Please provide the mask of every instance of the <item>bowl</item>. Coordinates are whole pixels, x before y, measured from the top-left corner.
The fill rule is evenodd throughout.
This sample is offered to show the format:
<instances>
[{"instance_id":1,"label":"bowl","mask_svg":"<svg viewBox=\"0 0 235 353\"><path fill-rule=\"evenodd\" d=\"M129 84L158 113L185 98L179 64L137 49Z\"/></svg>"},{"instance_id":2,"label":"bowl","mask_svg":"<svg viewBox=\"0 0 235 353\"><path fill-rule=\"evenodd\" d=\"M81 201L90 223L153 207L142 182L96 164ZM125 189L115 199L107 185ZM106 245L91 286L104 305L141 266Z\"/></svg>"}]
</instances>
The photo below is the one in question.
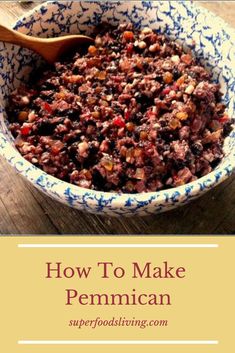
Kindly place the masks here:
<instances>
[{"instance_id":1,"label":"bowl","mask_svg":"<svg viewBox=\"0 0 235 353\"><path fill-rule=\"evenodd\" d=\"M92 31L93 27L103 21L116 25L122 22L131 22L138 28L147 26L182 42L186 49L192 47L192 41L197 42L193 51L203 64L213 72L213 81L220 82L224 95L223 99L227 106L229 115L233 117L235 108L235 68L234 64L235 56L235 32L219 18L205 10L189 2L163 1L77 1L71 2L49 1L38 6L24 17L19 19L14 25L14 29L26 34L43 37L59 36L65 34L85 33L89 35ZM132 216L133 214L144 215L162 212L184 204L214 187L231 175L235 167L235 128L226 139L224 145L225 156L217 168L207 175L195 181L176 188L149 193L131 194L123 194L108 192L102 192L86 189L67 183L47 174L30 163L21 156L14 146L14 141L8 129L5 109L9 93L19 85L21 81L27 81L30 71L41 64L41 59L35 54L28 50L9 44L0 43L0 153L18 172L37 188L54 199L67 205L81 210L99 214Z\"/></svg>"}]
</instances>

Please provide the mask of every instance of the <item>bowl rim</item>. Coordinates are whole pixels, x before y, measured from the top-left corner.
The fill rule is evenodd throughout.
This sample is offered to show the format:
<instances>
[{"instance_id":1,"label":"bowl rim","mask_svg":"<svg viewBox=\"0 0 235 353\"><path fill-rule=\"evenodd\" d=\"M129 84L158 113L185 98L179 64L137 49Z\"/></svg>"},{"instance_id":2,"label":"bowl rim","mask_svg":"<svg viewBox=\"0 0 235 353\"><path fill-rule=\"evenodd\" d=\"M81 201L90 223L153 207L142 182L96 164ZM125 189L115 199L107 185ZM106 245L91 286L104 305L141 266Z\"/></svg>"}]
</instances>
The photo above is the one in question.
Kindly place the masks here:
<instances>
[{"instance_id":1,"label":"bowl rim","mask_svg":"<svg viewBox=\"0 0 235 353\"><path fill-rule=\"evenodd\" d=\"M218 168L213 170L204 176L196 180L177 187L150 192L133 193L109 192L83 188L57 178L45 172L41 169L35 166L24 158L19 152L5 137L4 133L0 130L0 154L7 160L9 164L15 168L17 172L24 176L24 177L35 185L42 176L52 185L56 184L56 190L59 194L59 196L65 195L65 190L71 190L72 194L79 195L86 193L92 194L96 200L106 198L104 199L109 199L115 196L112 202L112 206L119 206L130 199L136 202L150 201L148 200L152 198L152 203L160 203L166 201L166 194L168 199L173 199L178 195L184 195L189 189L191 198L207 190L220 183L230 176L235 169L235 155L231 151L226 162L221 161L222 165L219 165ZM214 20L217 18L224 24L224 28L231 37L235 39L235 30L228 25L223 19L197 4L183 1L179 1L179 3L183 3L188 8L198 10L208 16L213 16ZM58 4L60 1L51 0L39 4L25 14L16 19L10 27L20 29L19 24L45 7ZM26 174L30 167L35 173L31 173L31 178ZM43 190L48 193L51 187L46 186ZM124 1L112 1L112 3L120 3ZM2 116L2 110L0 107L0 113Z\"/></svg>"}]
</instances>

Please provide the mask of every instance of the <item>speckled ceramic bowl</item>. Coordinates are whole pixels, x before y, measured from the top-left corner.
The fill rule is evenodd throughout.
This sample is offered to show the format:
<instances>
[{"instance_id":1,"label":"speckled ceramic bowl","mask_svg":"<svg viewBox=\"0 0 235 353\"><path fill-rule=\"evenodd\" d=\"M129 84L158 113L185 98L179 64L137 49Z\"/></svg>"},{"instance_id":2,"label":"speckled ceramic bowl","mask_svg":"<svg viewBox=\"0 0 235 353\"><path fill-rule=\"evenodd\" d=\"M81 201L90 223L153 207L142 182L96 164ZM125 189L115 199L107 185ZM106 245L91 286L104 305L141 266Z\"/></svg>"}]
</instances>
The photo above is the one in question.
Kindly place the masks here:
<instances>
[{"instance_id":1,"label":"speckled ceramic bowl","mask_svg":"<svg viewBox=\"0 0 235 353\"><path fill-rule=\"evenodd\" d=\"M14 28L23 33L38 36L47 37L61 35L67 33L90 33L93 27L104 20L114 24L122 22L131 21L138 27L148 26L165 33L172 38L182 40L186 47L191 45L192 39L196 41L195 53L214 74L214 80L221 83L225 101L230 116L234 116L235 104L235 38L234 31L227 26L223 21L206 11L187 2L173 1L87 1L61 2L45 2L15 24ZM135 194L125 194L109 193L93 191L75 186L52 177L34 166L24 159L14 147L13 139L7 128L5 112L5 107L9 93L23 80L27 80L28 75L32 69L40 64L38 56L27 50L12 45L0 44L0 152L13 167L31 183L49 196L72 207L95 213L113 215L129 215L136 214L145 215L165 211L190 201L221 182L231 174L235 166L235 133L234 129L224 143L225 157L218 167L208 175L184 186L158 192Z\"/></svg>"}]
</instances>

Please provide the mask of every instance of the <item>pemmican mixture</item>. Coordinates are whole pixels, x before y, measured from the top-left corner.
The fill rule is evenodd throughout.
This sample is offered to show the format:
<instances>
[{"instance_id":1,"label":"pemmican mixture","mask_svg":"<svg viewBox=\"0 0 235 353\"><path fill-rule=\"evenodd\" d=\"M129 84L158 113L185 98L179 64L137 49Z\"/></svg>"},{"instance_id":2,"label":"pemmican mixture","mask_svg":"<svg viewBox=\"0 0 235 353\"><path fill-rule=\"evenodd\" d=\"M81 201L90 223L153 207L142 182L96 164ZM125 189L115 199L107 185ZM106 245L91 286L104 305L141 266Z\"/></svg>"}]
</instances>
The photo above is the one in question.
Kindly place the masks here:
<instances>
[{"instance_id":1,"label":"pemmican mixture","mask_svg":"<svg viewBox=\"0 0 235 353\"><path fill-rule=\"evenodd\" d=\"M131 24L122 24L117 28L111 28L104 25L96 31L94 44L89 47L85 55L78 53L65 60L55 63L53 67L45 68L34 76L28 86L21 87L11 95L9 105L10 128L14 136L16 145L21 154L29 161L51 175L82 187L96 190L129 193L149 192L182 185L201 177L212 171L223 157L222 145L225 137L231 130L231 121L225 111L225 106L221 101L220 85L211 82L211 76L190 53L185 53L180 45L153 31L149 28L134 30Z\"/></svg>"}]
</instances>

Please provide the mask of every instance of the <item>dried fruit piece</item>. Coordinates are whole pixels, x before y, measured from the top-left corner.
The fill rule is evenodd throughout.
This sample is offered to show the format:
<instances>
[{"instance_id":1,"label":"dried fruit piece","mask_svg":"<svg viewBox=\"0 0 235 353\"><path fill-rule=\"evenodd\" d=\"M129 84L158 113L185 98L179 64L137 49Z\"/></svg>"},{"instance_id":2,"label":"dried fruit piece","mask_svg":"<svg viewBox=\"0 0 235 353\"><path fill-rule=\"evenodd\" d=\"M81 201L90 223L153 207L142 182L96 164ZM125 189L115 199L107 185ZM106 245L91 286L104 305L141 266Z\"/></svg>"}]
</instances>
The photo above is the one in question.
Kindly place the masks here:
<instances>
[{"instance_id":1,"label":"dried fruit piece","mask_svg":"<svg viewBox=\"0 0 235 353\"><path fill-rule=\"evenodd\" d=\"M79 154L83 157L87 156L87 151L89 147L88 143L85 141L84 141L78 144L78 150Z\"/></svg>"},{"instance_id":2,"label":"dried fruit piece","mask_svg":"<svg viewBox=\"0 0 235 353\"><path fill-rule=\"evenodd\" d=\"M147 131L142 130L140 133L140 139L142 140L146 140L148 136L148 135Z\"/></svg>"},{"instance_id":3,"label":"dried fruit piece","mask_svg":"<svg viewBox=\"0 0 235 353\"><path fill-rule=\"evenodd\" d=\"M137 147L137 148L134 149L134 157L139 157L143 154L143 150L142 149Z\"/></svg>"},{"instance_id":4,"label":"dried fruit piece","mask_svg":"<svg viewBox=\"0 0 235 353\"><path fill-rule=\"evenodd\" d=\"M112 157L108 155L105 155L101 160L101 162L100 162L103 167L108 171L111 172L113 170L114 164Z\"/></svg>"},{"instance_id":5,"label":"dried fruit piece","mask_svg":"<svg viewBox=\"0 0 235 353\"><path fill-rule=\"evenodd\" d=\"M194 90L194 86L193 85L189 85L187 88L186 86L185 93L190 94L192 94Z\"/></svg>"},{"instance_id":6,"label":"dried fruit piece","mask_svg":"<svg viewBox=\"0 0 235 353\"><path fill-rule=\"evenodd\" d=\"M85 178L86 176L86 179L91 180L92 179L92 175L90 171L86 169L84 169L80 172L84 175Z\"/></svg>"},{"instance_id":7,"label":"dried fruit piece","mask_svg":"<svg viewBox=\"0 0 235 353\"><path fill-rule=\"evenodd\" d=\"M105 97L106 101L111 102L113 98L113 95L111 94L109 95L108 95Z\"/></svg>"},{"instance_id":8,"label":"dried fruit piece","mask_svg":"<svg viewBox=\"0 0 235 353\"><path fill-rule=\"evenodd\" d=\"M137 60L136 65L136 67L140 70L144 69L143 68L143 65L142 60Z\"/></svg>"},{"instance_id":9,"label":"dried fruit piece","mask_svg":"<svg viewBox=\"0 0 235 353\"><path fill-rule=\"evenodd\" d=\"M126 153L126 162L130 163L130 164L134 163L135 160L134 155L134 148L132 147L128 149Z\"/></svg>"},{"instance_id":10,"label":"dried fruit piece","mask_svg":"<svg viewBox=\"0 0 235 353\"><path fill-rule=\"evenodd\" d=\"M125 186L126 191L129 192L133 192L135 190L135 186L133 182L132 181L128 181Z\"/></svg>"},{"instance_id":11,"label":"dried fruit piece","mask_svg":"<svg viewBox=\"0 0 235 353\"><path fill-rule=\"evenodd\" d=\"M135 126L133 122L130 122L126 123L126 128L129 132L133 132L135 128Z\"/></svg>"},{"instance_id":12,"label":"dried fruit piece","mask_svg":"<svg viewBox=\"0 0 235 353\"><path fill-rule=\"evenodd\" d=\"M99 36L97 36L95 40L95 44L97 47L101 47L102 45L102 38Z\"/></svg>"},{"instance_id":13,"label":"dried fruit piece","mask_svg":"<svg viewBox=\"0 0 235 353\"><path fill-rule=\"evenodd\" d=\"M178 55L174 55L171 57L171 61L176 64L179 64L180 63L180 59Z\"/></svg>"},{"instance_id":14,"label":"dried fruit piece","mask_svg":"<svg viewBox=\"0 0 235 353\"><path fill-rule=\"evenodd\" d=\"M174 118L170 121L169 126L170 128L174 130L181 127L181 124L179 120L178 119L174 119Z\"/></svg>"},{"instance_id":15,"label":"dried fruit piece","mask_svg":"<svg viewBox=\"0 0 235 353\"><path fill-rule=\"evenodd\" d=\"M205 144L214 142L218 141L219 137L220 138L222 131L222 129L220 129L216 131L208 134L208 135L203 138L202 142Z\"/></svg>"},{"instance_id":16,"label":"dried fruit piece","mask_svg":"<svg viewBox=\"0 0 235 353\"><path fill-rule=\"evenodd\" d=\"M95 46L91 45L92 46L89 46L88 50L89 54L95 56L97 53L97 48Z\"/></svg>"},{"instance_id":17,"label":"dried fruit piece","mask_svg":"<svg viewBox=\"0 0 235 353\"><path fill-rule=\"evenodd\" d=\"M109 105L109 103L105 100L100 100L100 105L106 107L110 106Z\"/></svg>"},{"instance_id":18,"label":"dried fruit piece","mask_svg":"<svg viewBox=\"0 0 235 353\"><path fill-rule=\"evenodd\" d=\"M52 109L51 105L46 102L44 102L43 105L43 109L49 113L52 113Z\"/></svg>"},{"instance_id":19,"label":"dried fruit piece","mask_svg":"<svg viewBox=\"0 0 235 353\"><path fill-rule=\"evenodd\" d=\"M141 41L138 43L138 47L141 49L145 49L147 46L146 42L145 41Z\"/></svg>"},{"instance_id":20,"label":"dried fruit piece","mask_svg":"<svg viewBox=\"0 0 235 353\"><path fill-rule=\"evenodd\" d=\"M169 94L171 90L171 87L167 87L163 89L162 94L165 95Z\"/></svg>"},{"instance_id":21,"label":"dried fruit piece","mask_svg":"<svg viewBox=\"0 0 235 353\"><path fill-rule=\"evenodd\" d=\"M129 120L130 116L131 118L131 113L128 109L126 112L125 110L125 120Z\"/></svg>"},{"instance_id":22,"label":"dried fruit piece","mask_svg":"<svg viewBox=\"0 0 235 353\"><path fill-rule=\"evenodd\" d=\"M64 144L63 142L59 140L54 140L56 141L53 141L51 148L51 150L53 154L57 154L64 148Z\"/></svg>"},{"instance_id":23,"label":"dried fruit piece","mask_svg":"<svg viewBox=\"0 0 235 353\"><path fill-rule=\"evenodd\" d=\"M100 118L100 112L99 111L96 111L92 112L92 114L93 118L98 119Z\"/></svg>"},{"instance_id":24,"label":"dried fruit piece","mask_svg":"<svg viewBox=\"0 0 235 353\"><path fill-rule=\"evenodd\" d=\"M87 98L87 102L89 105L93 105L97 102L97 98L93 96L91 96Z\"/></svg>"},{"instance_id":25,"label":"dried fruit piece","mask_svg":"<svg viewBox=\"0 0 235 353\"><path fill-rule=\"evenodd\" d=\"M151 34L153 32L151 28L146 27L142 29L141 33L146 35L147 34Z\"/></svg>"},{"instance_id":26,"label":"dried fruit piece","mask_svg":"<svg viewBox=\"0 0 235 353\"><path fill-rule=\"evenodd\" d=\"M181 57L181 62L182 60L185 64L190 65L192 61L192 56L189 54L183 54Z\"/></svg>"},{"instance_id":27,"label":"dried fruit piece","mask_svg":"<svg viewBox=\"0 0 235 353\"><path fill-rule=\"evenodd\" d=\"M222 123L217 120L212 120L210 124L210 128L214 131L216 131L222 128L221 124Z\"/></svg>"},{"instance_id":28,"label":"dried fruit piece","mask_svg":"<svg viewBox=\"0 0 235 353\"><path fill-rule=\"evenodd\" d=\"M157 43L150 45L149 50L149 51L155 53L153 52L159 51L160 47L159 43Z\"/></svg>"},{"instance_id":29,"label":"dried fruit piece","mask_svg":"<svg viewBox=\"0 0 235 353\"><path fill-rule=\"evenodd\" d=\"M117 116L119 117L115 117L113 120L113 124L116 126L121 127L125 127L125 122L121 116Z\"/></svg>"},{"instance_id":30,"label":"dried fruit piece","mask_svg":"<svg viewBox=\"0 0 235 353\"><path fill-rule=\"evenodd\" d=\"M126 157L127 148L124 146L123 145L120 149L120 154L122 157Z\"/></svg>"},{"instance_id":31,"label":"dried fruit piece","mask_svg":"<svg viewBox=\"0 0 235 353\"><path fill-rule=\"evenodd\" d=\"M221 122L222 124L227 122L228 120L229 122L229 116L226 114L224 114L223 117L222 116L219 120L220 124Z\"/></svg>"},{"instance_id":32,"label":"dried fruit piece","mask_svg":"<svg viewBox=\"0 0 235 353\"><path fill-rule=\"evenodd\" d=\"M67 96L66 95L65 91L62 91L55 93L55 98L59 100L60 99L64 100L63 99Z\"/></svg>"},{"instance_id":33,"label":"dried fruit piece","mask_svg":"<svg viewBox=\"0 0 235 353\"><path fill-rule=\"evenodd\" d=\"M107 75L106 71L99 71L97 74L97 78L102 81L106 79L106 75Z\"/></svg>"},{"instance_id":34,"label":"dried fruit piece","mask_svg":"<svg viewBox=\"0 0 235 353\"><path fill-rule=\"evenodd\" d=\"M176 118L180 120L186 120L188 117L188 113L186 112L180 112L176 113Z\"/></svg>"},{"instance_id":35,"label":"dried fruit piece","mask_svg":"<svg viewBox=\"0 0 235 353\"><path fill-rule=\"evenodd\" d=\"M132 54L134 47L133 43L128 43L126 48L128 53L128 54Z\"/></svg>"},{"instance_id":36,"label":"dried fruit piece","mask_svg":"<svg viewBox=\"0 0 235 353\"><path fill-rule=\"evenodd\" d=\"M30 134L31 130L31 125L27 124L23 124L23 125L20 130L22 136L28 136Z\"/></svg>"},{"instance_id":37,"label":"dried fruit piece","mask_svg":"<svg viewBox=\"0 0 235 353\"><path fill-rule=\"evenodd\" d=\"M99 94L100 93L103 91L103 88L99 86L95 88L95 93Z\"/></svg>"},{"instance_id":38,"label":"dried fruit piece","mask_svg":"<svg viewBox=\"0 0 235 353\"><path fill-rule=\"evenodd\" d=\"M172 73L168 72L164 73L163 77L163 81L167 84L171 83L173 81L173 77Z\"/></svg>"},{"instance_id":39,"label":"dried fruit piece","mask_svg":"<svg viewBox=\"0 0 235 353\"><path fill-rule=\"evenodd\" d=\"M122 60L124 59L120 60L119 65L120 69L123 71L128 71L130 69L131 65L128 59L126 59Z\"/></svg>"},{"instance_id":40,"label":"dried fruit piece","mask_svg":"<svg viewBox=\"0 0 235 353\"><path fill-rule=\"evenodd\" d=\"M123 38L127 41L132 41L134 38L134 33L131 31L125 31L123 34Z\"/></svg>"},{"instance_id":41,"label":"dried fruit piece","mask_svg":"<svg viewBox=\"0 0 235 353\"><path fill-rule=\"evenodd\" d=\"M35 121L36 118L35 111L32 110L28 115L28 120L30 123L34 121Z\"/></svg>"},{"instance_id":42,"label":"dried fruit piece","mask_svg":"<svg viewBox=\"0 0 235 353\"><path fill-rule=\"evenodd\" d=\"M33 157L31 161L34 165L35 164L38 163L38 159L34 157Z\"/></svg>"},{"instance_id":43,"label":"dried fruit piece","mask_svg":"<svg viewBox=\"0 0 235 353\"><path fill-rule=\"evenodd\" d=\"M177 83L177 85L181 86L185 81L187 77L187 75L183 74L185 75L183 75L176 81Z\"/></svg>"},{"instance_id":44,"label":"dried fruit piece","mask_svg":"<svg viewBox=\"0 0 235 353\"><path fill-rule=\"evenodd\" d=\"M82 75L72 75L68 77L68 81L71 83L79 83L83 82L84 79Z\"/></svg>"},{"instance_id":45,"label":"dried fruit piece","mask_svg":"<svg viewBox=\"0 0 235 353\"><path fill-rule=\"evenodd\" d=\"M90 58L87 62L87 66L91 68L94 67L98 68L99 67L100 67L102 63L101 59L97 57L92 57L94 58Z\"/></svg>"},{"instance_id":46,"label":"dried fruit piece","mask_svg":"<svg viewBox=\"0 0 235 353\"><path fill-rule=\"evenodd\" d=\"M138 168L136 169L135 178L141 180L145 179L145 173L144 168Z\"/></svg>"}]
</instances>

